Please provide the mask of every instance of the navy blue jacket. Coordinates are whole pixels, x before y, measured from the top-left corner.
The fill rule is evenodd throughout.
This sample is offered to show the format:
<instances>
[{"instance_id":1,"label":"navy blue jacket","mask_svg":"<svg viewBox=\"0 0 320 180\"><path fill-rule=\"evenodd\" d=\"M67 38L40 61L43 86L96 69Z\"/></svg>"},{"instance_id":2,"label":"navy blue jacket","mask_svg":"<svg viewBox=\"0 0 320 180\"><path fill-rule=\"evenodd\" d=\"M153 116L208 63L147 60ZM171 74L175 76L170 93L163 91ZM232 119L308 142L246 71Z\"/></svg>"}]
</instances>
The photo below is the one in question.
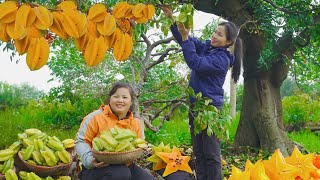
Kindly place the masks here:
<instances>
[{"instance_id":1,"label":"navy blue jacket","mask_svg":"<svg viewBox=\"0 0 320 180\"><path fill-rule=\"evenodd\" d=\"M178 30L176 25L171 26L171 31L173 35L182 48L183 54L186 62L191 71L189 86L191 86L196 93L201 92L203 96L207 97L212 99L212 105L217 106L223 106L224 93L223 86L226 76L229 67L233 66L234 61L234 57L225 47L217 48L212 47L210 40L203 42L196 38L189 36L189 39L185 41L182 41L182 38ZM190 97L191 102L194 102L194 98Z\"/></svg>"}]
</instances>

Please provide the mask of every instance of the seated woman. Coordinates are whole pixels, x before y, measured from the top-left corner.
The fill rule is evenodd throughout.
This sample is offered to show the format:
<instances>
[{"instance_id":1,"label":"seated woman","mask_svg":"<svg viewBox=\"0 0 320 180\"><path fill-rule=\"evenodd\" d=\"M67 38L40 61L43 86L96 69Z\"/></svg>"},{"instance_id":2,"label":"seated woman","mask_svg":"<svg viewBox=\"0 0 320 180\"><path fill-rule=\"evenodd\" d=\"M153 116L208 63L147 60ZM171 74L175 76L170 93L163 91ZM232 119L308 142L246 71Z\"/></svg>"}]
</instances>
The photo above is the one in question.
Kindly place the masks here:
<instances>
[{"instance_id":1,"label":"seated woman","mask_svg":"<svg viewBox=\"0 0 320 180\"><path fill-rule=\"evenodd\" d=\"M97 110L91 113L84 118L77 133L75 148L81 159L82 163L82 170L79 175L80 180L144 180L155 179L150 173L133 163L128 166L124 164L110 165L103 162L99 162L94 158L91 150L93 138L100 136L101 132L117 126L121 128L130 129L136 132L137 136L141 138L142 134L141 125L139 119L135 118L131 110L131 106L133 103L134 93L130 84L122 82L116 82L113 86L106 100L107 104L102 106Z\"/></svg>"}]
</instances>

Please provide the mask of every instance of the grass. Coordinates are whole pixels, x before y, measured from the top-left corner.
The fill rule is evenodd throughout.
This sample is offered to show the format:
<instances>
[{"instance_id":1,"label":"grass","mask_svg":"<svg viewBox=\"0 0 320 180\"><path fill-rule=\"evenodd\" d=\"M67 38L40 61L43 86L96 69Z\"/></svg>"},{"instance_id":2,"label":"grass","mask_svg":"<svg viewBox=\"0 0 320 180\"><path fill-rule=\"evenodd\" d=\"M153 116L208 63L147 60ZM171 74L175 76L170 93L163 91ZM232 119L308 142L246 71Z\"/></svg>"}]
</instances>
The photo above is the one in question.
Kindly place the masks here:
<instances>
[{"instance_id":1,"label":"grass","mask_svg":"<svg viewBox=\"0 0 320 180\"><path fill-rule=\"evenodd\" d=\"M294 141L297 142L302 145L311 153L316 152L314 153L320 154L320 137L314 133L306 130L304 130L304 131L288 133L289 138Z\"/></svg>"},{"instance_id":2,"label":"grass","mask_svg":"<svg viewBox=\"0 0 320 180\"><path fill-rule=\"evenodd\" d=\"M159 145L162 141L164 144L171 144L171 146L175 145L176 146L186 145L187 146L191 146L191 137L189 129L188 119L182 119L184 118L180 119L176 119L169 121L164 122L163 127L156 133L155 133L148 129L145 131L146 139L149 142L155 145Z\"/></svg>"},{"instance_id":3,"label":"grass","mask_svg":"<svg viewBox=\"0 0 320 180\"><path fill-rule=\"evenodd\" d=\"M234 141L237 129L240 119L240 112L237 112L236 114L236 118L233 119L230 127L228 128L229 132L229 138L232 143Z\"/></svg>"},{"instance_id":4,"label":"grass","mask_svg":"<svg viewBox=\"0 0 320 180\"><path fill-rule=\"evenodd\" d=\"M18 111L12 110L7 110L5 111L1 111L0 114L0 124L1 134L0 149L4 149L11 145L14 142L18 140L17 134L19 133L23 133L25 129L32 128L36 128L46 133L51 136L56 135L59 139L63 140L69 138L74 139L74 138L79 127L74 127L70 129L65 129L62 127L54 127L54 126L43 123L41 120L29 118L27 119L22 116Z\"/></svg>"}]
</instances>

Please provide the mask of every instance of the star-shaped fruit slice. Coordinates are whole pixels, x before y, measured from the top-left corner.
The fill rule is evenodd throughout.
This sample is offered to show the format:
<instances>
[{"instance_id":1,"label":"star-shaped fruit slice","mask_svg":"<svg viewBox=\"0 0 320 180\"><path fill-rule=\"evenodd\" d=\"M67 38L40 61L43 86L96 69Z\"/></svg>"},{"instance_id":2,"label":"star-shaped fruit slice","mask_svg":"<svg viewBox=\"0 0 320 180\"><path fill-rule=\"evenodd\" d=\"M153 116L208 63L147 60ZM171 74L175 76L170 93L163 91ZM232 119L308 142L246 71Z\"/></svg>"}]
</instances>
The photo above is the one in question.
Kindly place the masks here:
<instances>
[{"instance_id":1,"label":"star-shaped fruit slice","mask_svg":"<svg viewBox=\"0 0 320 180\"><path fill-rule=\"evenodd\" d=\"M192 171L188 163L190 159L190 156L182 156L181 153L178 148L174 146L172 151L171 153L159 152L156 154L166 163L167 163L163 176L164 177L179 170L184 171L191 173L192 173Z\"/></svg>"},{"instance_id":2,"label":"star-shaped fruit slice","mask_svg":"<svg viewBox=\"0 0 320 180\"><path fill-rule=\"evenodd\" d=\"M246 170L243 172L239 169L236 167L232 165L232 169L231 174L228 180L249 180L250 178L250 171L246 171Z\"/></svg>"},{"instance_id":3,"label":"star-shaped fruit slice","mask_svg":"<svg viewBox=\"0 0 320 180\"><path fill-rule=\"evenodd\" d=\"M286 163L284 158L282 154L278 148L273 154L269 160L264 160L263 162L266 173L270 179L276 179L274 180L280 179L291 180L295 180L296 177L299 176L300 172L300 169L297 167L290 164Z\"/></svg>"},{"instance_id":4,"label":"star-shaped fruit slice","mask_svg":"<svg viewBox=\"0 0 320 180\"><path fill-rule=\"evenodd\" d=\"M170 152L172 151L169 144L165 146L162 141L159 145L160 146L154 146L152 147L152 151L153 155L147 158L146 160L150 162L153 162L153 170L159 170L166 167L167 164L156 154L159 152Z\"/></svg>"},{"instance_id":5,"label":"star-shaped fruit slice","mask_svg":"<svg viewBox=\"0 0 320 180\"><path fill-rule=\"evenodd\" d=\"M264 165L262 160L258 160L250 169L250 180L270 180L270 179L265 172L265 170Z\"/></svg>"},{"instance_id":6,"label":"star-shaped fruit slice","mask_svg":"<svg viewBox=\"0 0 320 180\"><path fill-rule=\"evenodd\" d=\"M295 146L293 151L290 157L285 158L285 160L287 163L297 167L300 171L299 176L303 179L310 179L311 174L317 171L317 169L313 164L314 154L310 153L312 154L303 155L296 146Z\"/></svg>"}]
</instances>

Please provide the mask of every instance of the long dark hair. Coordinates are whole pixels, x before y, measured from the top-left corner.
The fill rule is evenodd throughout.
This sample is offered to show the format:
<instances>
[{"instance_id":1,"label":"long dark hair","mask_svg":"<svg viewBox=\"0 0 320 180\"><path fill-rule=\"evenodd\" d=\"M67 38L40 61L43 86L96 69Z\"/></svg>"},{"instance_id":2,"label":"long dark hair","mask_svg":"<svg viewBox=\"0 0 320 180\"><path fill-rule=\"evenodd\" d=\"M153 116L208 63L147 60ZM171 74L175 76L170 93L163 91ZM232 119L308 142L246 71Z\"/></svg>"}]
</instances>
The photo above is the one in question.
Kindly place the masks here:
<instances>
[{"instance_id":1,"label":"long dark hair","mask_svg":"<svg viewBox=\"0 0 320 180\"><path fill-rule=\"evenodd\" d=\"M108 96L105 101L107 105L108 104L110 103L110 99L113 94L120 88L124 88L128 89L131 97L132 102L134 102L135 94L133 88L130 83L119 81L115 83L114 83L110 91L109 92ZM133 111L133 103L130 107L130 110Z\"/></svg>"},{"instance_id":2,"label":"long dark hair","mask_svg":"<svg viewBox=\"0 0 320 180\"><path fill-rule=\"evenodd\" d=\"M239 31L239 29L234 23L230 21L226 21L219 24L220 27L220 25L225 27L226 35L226 39L232 42L230 45L230 46L234 45L234 52L235 60L232 71L232 78L236 84L239 79L239 74L240 76L242 62L243 56L243 47L242 40L238 37Z\"/></svg>"}]
</instances>

